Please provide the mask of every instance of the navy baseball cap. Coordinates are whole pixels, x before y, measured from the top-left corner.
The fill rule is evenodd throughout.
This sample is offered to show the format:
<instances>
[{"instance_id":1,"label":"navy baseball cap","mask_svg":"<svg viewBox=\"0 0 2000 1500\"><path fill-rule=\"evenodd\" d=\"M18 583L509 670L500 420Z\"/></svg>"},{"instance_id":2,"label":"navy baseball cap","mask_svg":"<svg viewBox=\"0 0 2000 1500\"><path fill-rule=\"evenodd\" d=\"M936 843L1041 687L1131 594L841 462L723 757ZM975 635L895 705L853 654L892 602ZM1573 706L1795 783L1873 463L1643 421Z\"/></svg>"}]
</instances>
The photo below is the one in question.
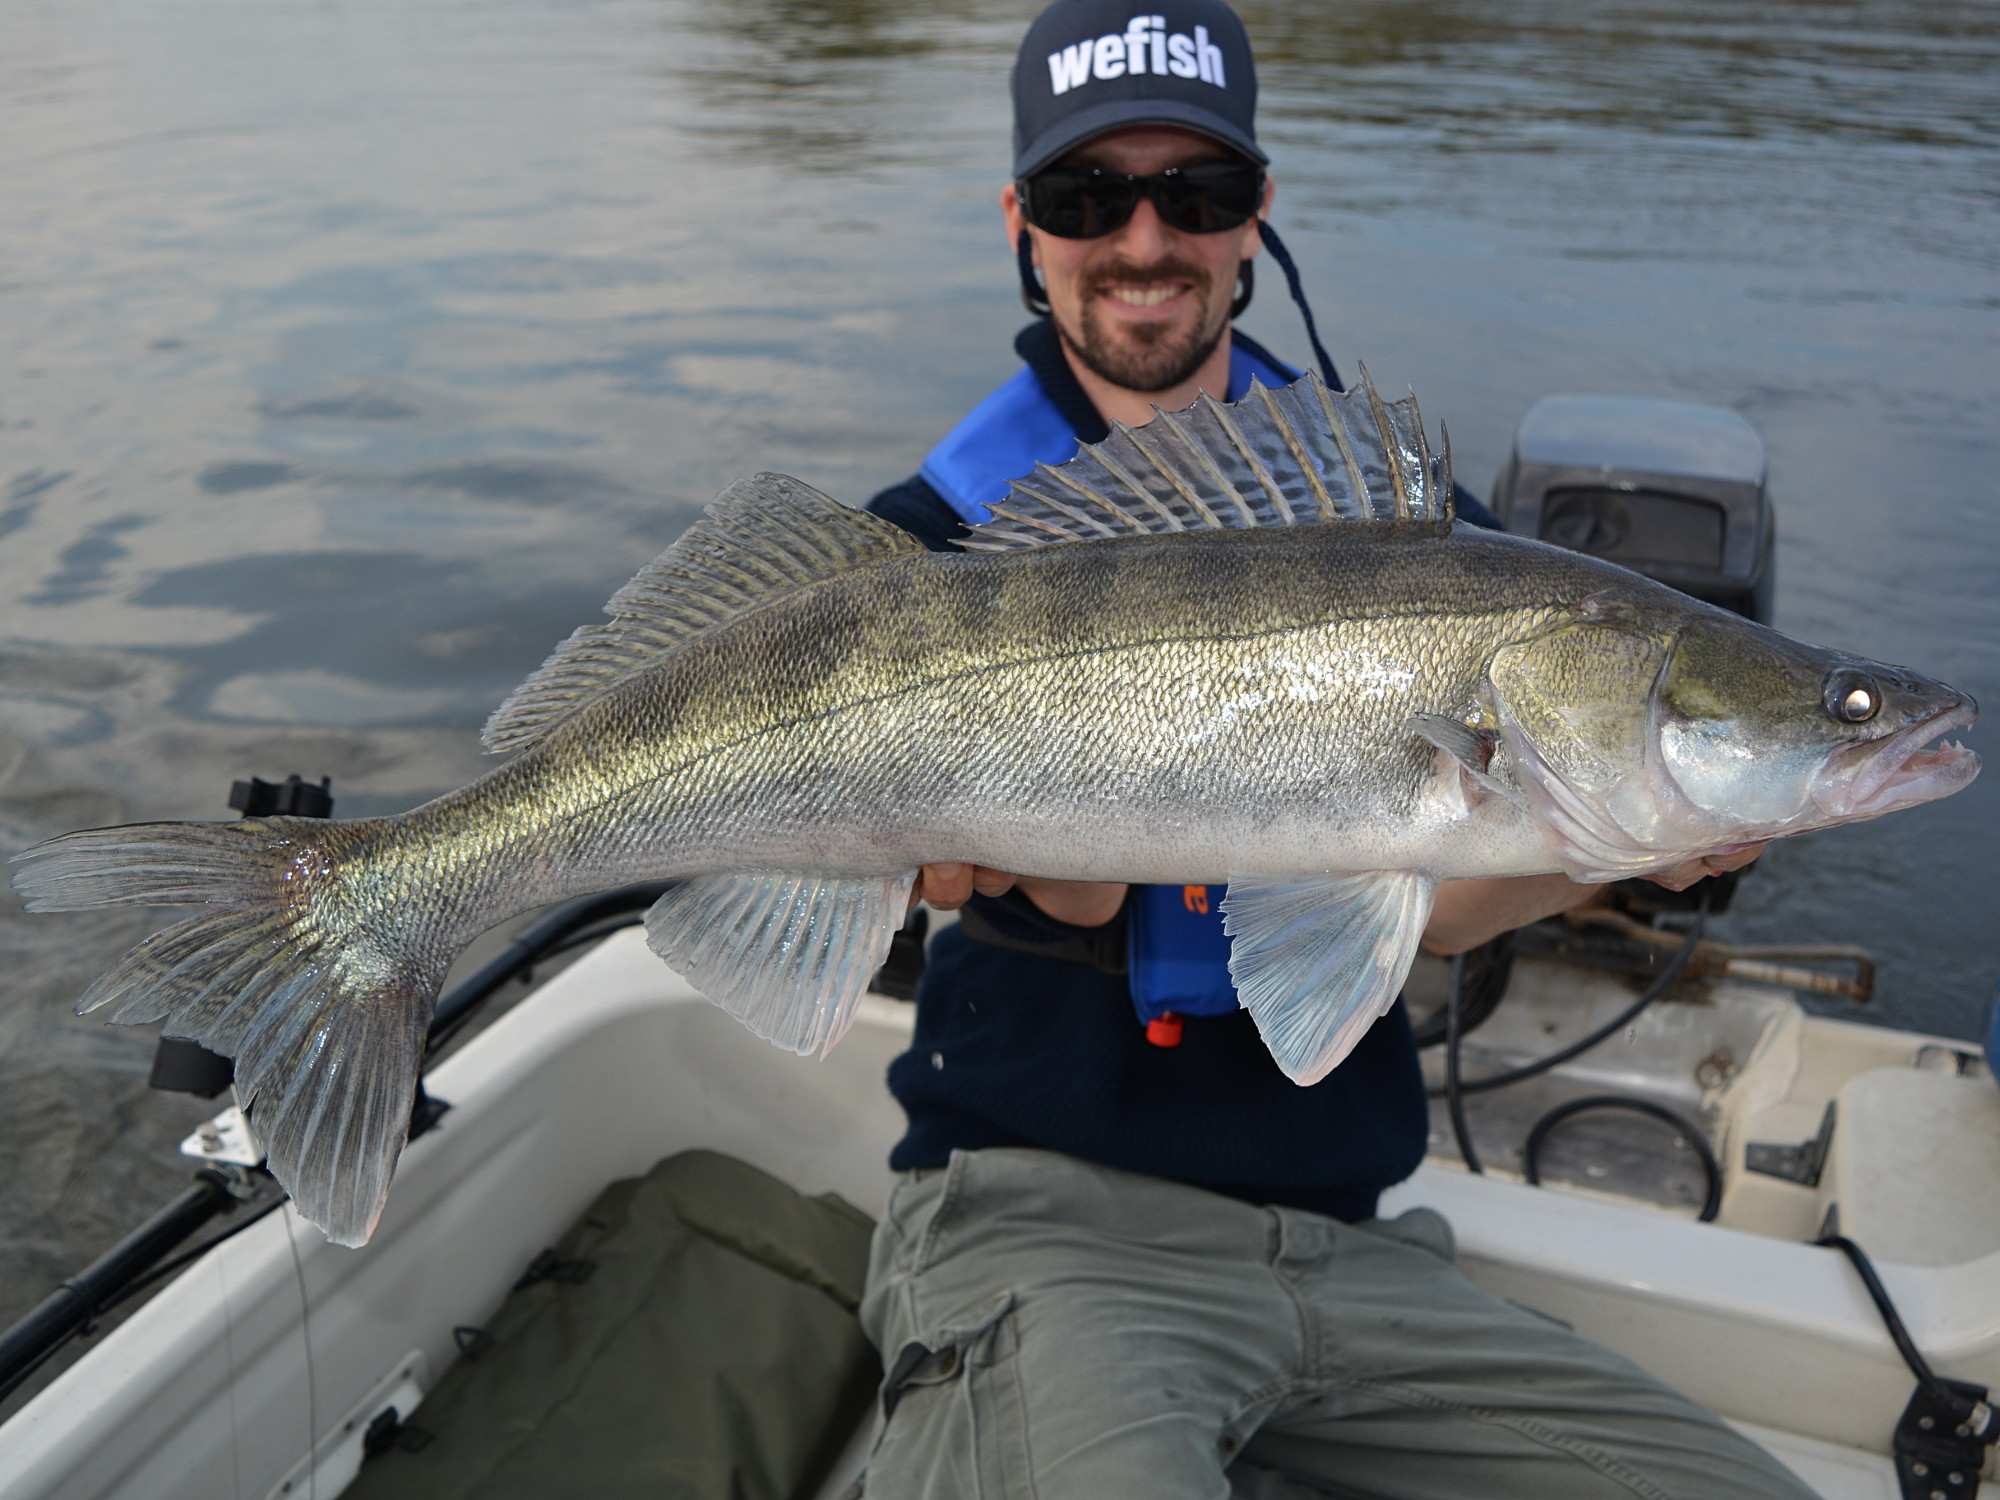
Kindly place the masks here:
<instances>
[{"instance_id":1,"label":"navy baseball cap","mask_svg":"<svg viewBox=\"0 0 2000 1500\"><path fill-rule=\"evenodd\" d=\"M1269 161L1255 141L1256 76L1249 41L1241 21L1223 0L1055 0L1030 26L1013 71L1015 178L1026 178L1086 140L1110 130L1137 124L1176 125L1209 135L1262 166Z\"/></svg>"}]
</instances>

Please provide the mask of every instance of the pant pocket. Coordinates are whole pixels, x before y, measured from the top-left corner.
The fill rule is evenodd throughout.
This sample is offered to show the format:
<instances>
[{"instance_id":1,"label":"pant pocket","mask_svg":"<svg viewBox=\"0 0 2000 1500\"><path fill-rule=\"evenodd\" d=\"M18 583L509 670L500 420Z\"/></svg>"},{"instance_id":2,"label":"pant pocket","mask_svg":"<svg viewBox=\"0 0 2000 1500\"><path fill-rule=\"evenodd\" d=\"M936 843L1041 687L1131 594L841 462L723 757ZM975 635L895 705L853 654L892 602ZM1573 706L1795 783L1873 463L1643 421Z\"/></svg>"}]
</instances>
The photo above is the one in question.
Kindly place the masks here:
<instances>
[{"instance_id":1,"label":"pant pocket","mask_svg":"<svg viewBox=\"0 0 2000 1500\"><path fill-rule=\"evenodd\" d=\"M1372 1219L1355 1226L1367 1232L1427 1251L1448 1265L1455 1264L1455 1236L1448 1221L1437 1211L1419 1206L1406 1211L1392 1220Z\"/></svg>"},{"instance_id":2,"label":"pant pocket","mask_svg":"<svg viewBox=\"0 0 2000 1500\"><path fill-rule=\"evenodd\" d=\"M1022 1497L1034 1494L1027 1437L1027 1412L1018 1369L1012 1292L1003 1292L900 1348L889 1362L882 1389L883 1424L866 1474L865 1491L870 1500L902 1500L906 1497Z\"/></svg>"},{"instance_id":3,"label":"pant pocket","mask_svg":"<svg viewBox=\"0 0 2000 1500\"><path fill-rule=\"evenodd\" d=\"M966 1314L949 1320L922 1340L906 1342L889 1363L882 1387L883 1416L890 1419L906 1393L936 1388L960 1380L974 1362L991 1365L1001 1342L1008 1346L1004 1352L1011 1356L1011 1337L1000 1341L994 1334L1013 1307L1012 1292L1003 1292Z\"/></svg>"}]
</instances>

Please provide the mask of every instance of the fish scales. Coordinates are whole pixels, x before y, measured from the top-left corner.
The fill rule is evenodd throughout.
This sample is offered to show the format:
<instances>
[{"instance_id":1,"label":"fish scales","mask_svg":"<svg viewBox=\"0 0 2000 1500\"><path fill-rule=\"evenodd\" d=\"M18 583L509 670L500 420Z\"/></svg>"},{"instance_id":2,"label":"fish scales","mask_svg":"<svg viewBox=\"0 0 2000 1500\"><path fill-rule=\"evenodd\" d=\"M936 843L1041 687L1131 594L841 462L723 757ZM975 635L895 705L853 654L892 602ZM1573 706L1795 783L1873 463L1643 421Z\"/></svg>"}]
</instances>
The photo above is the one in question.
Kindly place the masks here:
<instances>
[{"instance_id":1,"label":"fish scales","mask_svg":"<svg viewBox=\"0 0 2000 1500\"><path fill-rule=\"evenodd\" d=\"M582 711L535 755L533 786L483 782L463 795L517 807L509 858L534 863L544 901L630 879L739 867L749 857L830 874L888 874L927 852L1059 878L1111 879L1121 870L1176 883L1250 868L1273 823L1415 816L1433 753L1402 730L1410 714L1467 704L1494 646L1554 614L1571 569L1518 568L1519 550L1503 538L1398 534L1397 527L1357 525L1287 547L1263 532L1187 533L1078 548L984 556L919 554L861 576L841 576L677 654ZM603 868L597 832L549 841L547 829L572 828L595 809L654 830L619 856L646 863ZM1137 811L1172 824L1173 837L1144 848L1099 843ZM1475 582L1479 588L1444 623L1415 602ZM1325 869L1324 843L1316 843L1304 870ZM491 852L474 844L464 856L487 865ZM590 747L616 745L615 768ZM1329 804L1327 784L1349 793Z\"/></svg>"},{"instance_id":2,"label":"fish scales","mask_svg":"<svg viewBox=\"0 0 2000 1500\"><path fill-rule=\"evenodd\" d=\"M205 901L209 912L147 940L83 997L121 1021L155 1020L237 1060L237 1092L301 1211L345 1244L366 1241L387 1198L438 983L471 936L508 916L565 897L642 880L677 881L647 918L652 947L757 1033L801 1052L834 1045L900 921L918 865L951 859L1059 879L1226 884L1232 976L1281 1067L1303 1084L1325 1076L1396 996L1440 880L1559 871L1603 881L1945 795L1977 774L1970 751L1923 746L1977 713L1967 697L1910 671L1801 645L1595 559L1451 524L1449 474L1422 442L1414 402L1331 394L1312 378L1224 410L1205 401L1020 483L961 554L930 554L892 527L776 475L742 482L607 606L610 624L582 628L493 716L488 744L517 754L486 777L403 815L341 824L282 818L80 831L26 852L15 880L33 910Z\"/></svg>"}]
</instances>

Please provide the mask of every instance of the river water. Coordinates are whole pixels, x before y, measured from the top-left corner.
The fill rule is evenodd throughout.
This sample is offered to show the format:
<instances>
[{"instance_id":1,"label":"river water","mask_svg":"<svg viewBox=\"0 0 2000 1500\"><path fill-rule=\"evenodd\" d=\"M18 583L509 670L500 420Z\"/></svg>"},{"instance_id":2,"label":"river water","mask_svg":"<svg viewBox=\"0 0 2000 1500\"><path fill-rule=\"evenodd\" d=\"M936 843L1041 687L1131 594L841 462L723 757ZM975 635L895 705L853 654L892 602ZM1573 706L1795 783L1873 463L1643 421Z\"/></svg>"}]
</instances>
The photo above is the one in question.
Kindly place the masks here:
<instances>
[{"instance_id":1,"label":"river water","mask_svg":"<svg viewBox=\"0 0 2000 1500\"><path fill-rule=\"evenodd\" d=\"M79 825L222 815L233 778L331 775L343 816L399 810L477 773L476 729L489 709L730 479L774 467L854 502L912 471L934 438L1014 367L1008 340L1023 319L994 202L1008 163L1005 73L1029 8L877 0L0 0L0 853ZM1253 4L1245 12L1262 57L1279 226L1302 264L1333 353L1449 421L1462 476L1483 490L1527 405L1551 391L1617 391L1714 402L1743 412L1766 436L1781 533L1778 625L2000 698L2000 14L1982 0L1367 0L1343 6ZM213 1106L145 1088L153 1035L70 1016L74 995L149 926L145 913L29 918L0 896L0 1322L9 1319L187 1180L172 1144ZM1969 1036L1999 968L2000 777L1942 805L1776 846L1742 887L1726 936L1865 942L1883 965L1874 1021ZM1301 363L1304 334L1270 272L1247 329Z\"/></svg>"}]
</instances>

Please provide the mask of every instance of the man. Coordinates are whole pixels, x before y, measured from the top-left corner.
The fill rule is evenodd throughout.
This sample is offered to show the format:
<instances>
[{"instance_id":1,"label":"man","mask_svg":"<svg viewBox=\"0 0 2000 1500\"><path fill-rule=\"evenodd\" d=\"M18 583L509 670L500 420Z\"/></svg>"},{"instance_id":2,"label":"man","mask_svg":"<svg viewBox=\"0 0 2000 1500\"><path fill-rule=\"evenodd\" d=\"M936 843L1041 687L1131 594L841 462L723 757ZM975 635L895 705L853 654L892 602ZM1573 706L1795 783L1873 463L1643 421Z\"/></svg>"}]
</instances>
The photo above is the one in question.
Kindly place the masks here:
<instances>
[{"instance_id":1,"label":"man","mask_svg":"<svg viewBox=\"0 0 2000 1500\"><path fill-rule=\"evenodd\" d=\"M901 1177L877 1236L862 1318L884 1356L883 1427L864 1485L869 1496L1158 1496L1799 1497L1809 1493L1768 1456L1622 1359L1470 1286L1450 1268L1450 1230L1429 1211L1376 1220L1376 1197L1422 1161L1429 1117L1408 1019L1397 1005L1326 1080L1302 1089L1283 1077L1228 986L1215 892L1036 880L964 865L930 865L921 878L924 899L965 916L933 942L912 1047L889 1072L910 1127L891 1157ZM1106 0L1058 0L1031 27L1014 70L1016 177L1000 199L1031 307L1049 313L1016 341L1026 365L933 450L918 476L877 496L870 508L944 550L1037 461L1059 463L1122 423L1296 375L1229 325L1253 256L1276 240L1258 218L1273 196L1254 133L1254 68L1242 25L1221 0L1178 0L1144 16ZM1424 942L1453 953L1590 898L1590 889L1553 876L1441 885ZM1682 886L1742 858L1689 865L1661 879Z\"/></svg>"}]
</instances>

